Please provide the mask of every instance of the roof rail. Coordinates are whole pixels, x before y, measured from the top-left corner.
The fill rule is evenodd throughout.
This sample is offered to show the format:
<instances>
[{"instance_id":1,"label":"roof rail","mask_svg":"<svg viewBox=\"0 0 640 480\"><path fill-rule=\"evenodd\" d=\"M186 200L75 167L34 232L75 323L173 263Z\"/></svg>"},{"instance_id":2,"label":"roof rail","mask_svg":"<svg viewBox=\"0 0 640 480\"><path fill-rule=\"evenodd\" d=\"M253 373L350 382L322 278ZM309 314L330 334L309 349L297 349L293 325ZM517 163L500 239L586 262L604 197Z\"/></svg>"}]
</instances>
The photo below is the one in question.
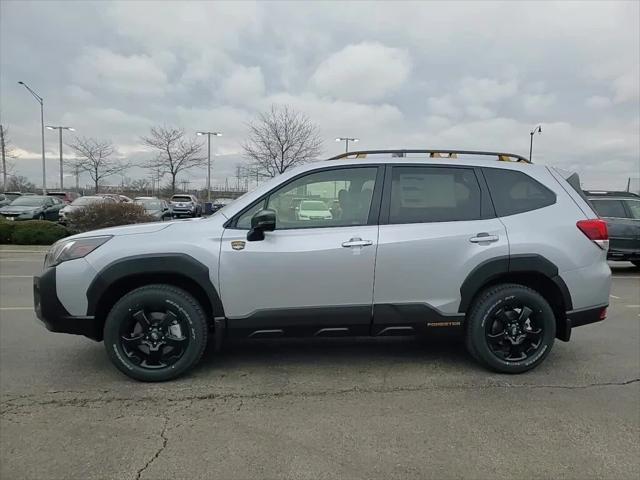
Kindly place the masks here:
<instances>
[{"instance_id":1,"label":"roof rail","mask_svg":"<svg viewBox=\"0 0 640 480\"><path fill-rule=\"evenodd\" d=\"M459 155L472 155L491 156L495 157L500 161L512 161L516 162L533 163L528 159L519 155L510 153L479 151L455 150L405 149L399 150L367 150L346 152L330 158L327 160L337 160L350 157L359 158L365 158L370 154L391 154L392 157L404 157L408 154L428 154L432 158L448 158L455 159Z\"/></svg>"}]
</instances>

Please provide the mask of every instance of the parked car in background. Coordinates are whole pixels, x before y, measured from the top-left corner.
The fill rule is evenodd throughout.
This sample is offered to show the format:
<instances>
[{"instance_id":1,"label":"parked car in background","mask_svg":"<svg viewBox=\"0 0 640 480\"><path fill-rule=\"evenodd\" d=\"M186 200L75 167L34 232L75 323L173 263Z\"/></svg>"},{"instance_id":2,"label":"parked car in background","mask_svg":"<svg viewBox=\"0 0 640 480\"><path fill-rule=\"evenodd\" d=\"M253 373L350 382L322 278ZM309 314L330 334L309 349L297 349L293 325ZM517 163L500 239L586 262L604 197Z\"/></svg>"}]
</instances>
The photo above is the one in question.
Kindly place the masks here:
<instances>
[{"instance_id":1,"label":"parked car in background","mask_svg":"<svg viewBox=\"0 0 640 480\"><path fill-rule=\"evenodd\" d=\"M300 203L297 214L299 220L329 220L333 218L332 214L325 202L318 200L305 200Z\"/></svg>"},{"instance_id":2,"label":"parked car in background","mask_svg":"<svg viewBox=\"0 0 640 480\"><path fill-rule=\"evenodd\" d=\"M227 205L233 201L235 199L227 198L216 198L212 203L212 212L210 213L214 213Z\"/></svg>"},{"instance_id":3,"label":"parked car in background","mask_svg":"<svg viewBox=\"0 0 640 480\"><path fill-rule=\"evenodd\" d=\"M72 203L76 199L81 196L79 193L70 191L49 191L46 196L51 196L60 199L63 203L68 204Z\"/></svg>"},{"instance_id":4,"label":"parked car in background","mask_svg":"<svg viewBox=\"0 0 640 480\"><path fill-rule=\"evenodd\" d=\"M170 202L173 210L174 217L188 216L193 217L198 217L202 215L202 206L199 201L194 195L188 194L174 194L171 198Z\"/></svg>"},{"instance_id":5,"label":"parked car in background","mask_svg":"<svg viewBox=\"0 0 640 480\"><path fill-rule=\"evenodd\" d=\"M129 203L133 201L131 198L124 195L116 194L98 194L99 196L111 198L117 203Z\"/></svg>"},{"instance_id":6,"label":"parked car in background","mask_svg":"<svg viewBox=\"0 0 640 480\"><path fill-rule=\"evenodd\" d=\"M23 195L13 200L10 204L0 208L0 215L6 219L11 221L34 220L46 220L57 221L60 209L64 208L64 203L56 197L52 197L39 195Z\"/></svg>"},{"instance_id":7,"label":"parked car in background","mask_svg":"<svg viewBox=\"0 0 640 480\"><path fill-rule=\"evenodd\" d=\"M0 207L10 204L11 202L20 196L21 196L21 192L3 192L5 193L0 193Z\"/></svg>"},{"instance_id":8,"label":"parked car in background","mask_svg":"<svg viewBox=\"0 0 640 480\"><path fill-rule=\"evenodd\" d=\"M65 206L60 210L58 220L62 224L66 224L67 216L71 213L85 208L89 205L96 203L118 203L115 199L110 196L94 195L96 196L84 196L80 197L75 200L70 204Z\"/></svg>"},{"instance_id":9,"label":"parked car in background","mask_svg":"<svg viewBox=\"0 0 640 480\"><path fill-rule=\"evenodd\" d=\"M171 220L173 217L172 211L167 201L156 198L137 198L133 202L142 206L147 214L155 218L155 220L160 221Z\"/></svg>"},{"instance_id":10,"label":"parked car in background","mask_svg":"<svg viewBox=\"0 0 640 480\"><path fill-rule=\"evenodd\" d=\"M640 195L629 192L605 191L584 191L593 207L600 216L606 220L609 232L609 248L607 258L611 260L630 261L640 268Z\"/></svg>"}]
</instances>

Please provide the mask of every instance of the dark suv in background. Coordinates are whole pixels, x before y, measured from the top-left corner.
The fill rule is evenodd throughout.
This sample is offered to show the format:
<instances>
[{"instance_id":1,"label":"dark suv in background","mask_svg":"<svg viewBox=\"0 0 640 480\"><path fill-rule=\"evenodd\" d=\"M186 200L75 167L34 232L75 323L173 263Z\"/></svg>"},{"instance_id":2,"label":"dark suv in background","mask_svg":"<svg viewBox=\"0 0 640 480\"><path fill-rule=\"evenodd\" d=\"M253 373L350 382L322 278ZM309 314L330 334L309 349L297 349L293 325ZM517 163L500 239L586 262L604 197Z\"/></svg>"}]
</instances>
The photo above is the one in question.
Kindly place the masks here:
<instances>
[{"instance_id":1,"label":"dark suv in background","mask_svg":"<svg viewBox=\"0 0 640 480\"><path fill-rule=\"evenodd\" d=\"M598 214L608 223L609 240L608 260L631 261L635 266L640 267L640 195L631 192L601 191L584 191L590 202Z\"/></svg>"}]
</instances>

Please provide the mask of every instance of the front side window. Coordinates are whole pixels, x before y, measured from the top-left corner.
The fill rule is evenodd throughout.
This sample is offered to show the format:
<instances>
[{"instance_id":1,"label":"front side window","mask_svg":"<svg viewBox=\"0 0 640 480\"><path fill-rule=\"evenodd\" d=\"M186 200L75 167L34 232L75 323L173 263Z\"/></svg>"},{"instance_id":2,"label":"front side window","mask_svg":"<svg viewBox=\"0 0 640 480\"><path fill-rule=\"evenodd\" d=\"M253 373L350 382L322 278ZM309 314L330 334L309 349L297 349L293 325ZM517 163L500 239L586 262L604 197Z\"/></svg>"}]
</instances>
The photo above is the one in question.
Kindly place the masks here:
<instances>
[{"instance_id":1,"label":"front side window","mask_svg":"<svg viewBox=\"0 0 640 480\"><path fill-rule=\"evenodd\" d=\"M390 224L439 222L468 220L481 219L481 194L478 182L473 170L469 169L438 167L406 166L408 167L393 167L389 220Z\"/></svg>"},{"instance_id":2,"label":"front side window","mask_svg":"<svg viewBox=\"0 0 640 480\"><path fill-rule=\"evenodd\" d=\"M555 194L546 187L526 174L518 171L493 168L484 168L483 172L487 182L497 215L502 216L512 215L542 208L554 204L556 200Z\"/></svg>"},{"instance_id":3,"label":"front side window","mask_svg":"<svg viewBox=\"0 0 640 480\"><path fill-rule=\"evenodd\" d=\"M626 211L623 204L623 200L609 199L592 199L591 202L596 211L601 217L620 218L628 218L629 216Z\"/></svg>"},{"instance_id":4,"label":"front side window","mask_svg":"<svg viewBox=\"0 0 640 480\"><path fill-rule=\"evenodd\" d=\"M276 211L276 229L315 228L366 225L368 221L378 167L359 167L357 168L343 168L310 173L289 183L269 194L267 198L255 205L238 217L236 228L245 229L250 228L251 216L264 207Z\"/></svg>"}]
</instances>

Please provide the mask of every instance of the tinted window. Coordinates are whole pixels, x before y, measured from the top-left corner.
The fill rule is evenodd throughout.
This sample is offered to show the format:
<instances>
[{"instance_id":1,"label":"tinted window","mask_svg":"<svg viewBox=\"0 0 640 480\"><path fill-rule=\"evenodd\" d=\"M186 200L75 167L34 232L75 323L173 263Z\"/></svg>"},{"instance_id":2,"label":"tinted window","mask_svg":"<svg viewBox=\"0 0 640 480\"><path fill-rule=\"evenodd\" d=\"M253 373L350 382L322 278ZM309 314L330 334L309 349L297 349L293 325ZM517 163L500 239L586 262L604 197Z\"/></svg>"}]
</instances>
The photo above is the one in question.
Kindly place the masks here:
<instances>
[{"instance_id":1,"label":"tinted window","mask_svg":"<svg viewBox=\"0 0 640 480\"><path fill-rule=\"evenodd\" d=\"M554 204L556 200L555 194L543 185L522 172L509 170L486 168L484 172L490 191L493 202L498 216L506 216L538 209Z\"/></svg>"},{"instance_id":2,"label":"tinted window","mask_svg":"<svg viewBox=\"0 0 640 480\"><path fill-rule=\"evenodd\" d=\"M640 219L640 200L625 200L625 202L631 214L632 218L636 219Z\"/></svg>"},{"instance_id":3,"label":"tinted window","mask_svg":"<svg viewBox=\"0 0 640 480\"><path fill-rule=\"evenodd\" d=\"M393 167L389 223L393 224L406 223L419 223L470 220L481 218L481 196L479 184L473 170L469 169L438 167Z\"/></svg>"},{"instance_id":4,"label":"tinted window","mask_svg":"<svg viewBox=\"0 0 640 480\"><path fill-rule=\"evenodd\" d=\"M623 204L622 200L606 199L592 199L591 202L597 213L602 217L624 218L628 218L628 214L627 214Z\"/></svg>"}]
</instances>

